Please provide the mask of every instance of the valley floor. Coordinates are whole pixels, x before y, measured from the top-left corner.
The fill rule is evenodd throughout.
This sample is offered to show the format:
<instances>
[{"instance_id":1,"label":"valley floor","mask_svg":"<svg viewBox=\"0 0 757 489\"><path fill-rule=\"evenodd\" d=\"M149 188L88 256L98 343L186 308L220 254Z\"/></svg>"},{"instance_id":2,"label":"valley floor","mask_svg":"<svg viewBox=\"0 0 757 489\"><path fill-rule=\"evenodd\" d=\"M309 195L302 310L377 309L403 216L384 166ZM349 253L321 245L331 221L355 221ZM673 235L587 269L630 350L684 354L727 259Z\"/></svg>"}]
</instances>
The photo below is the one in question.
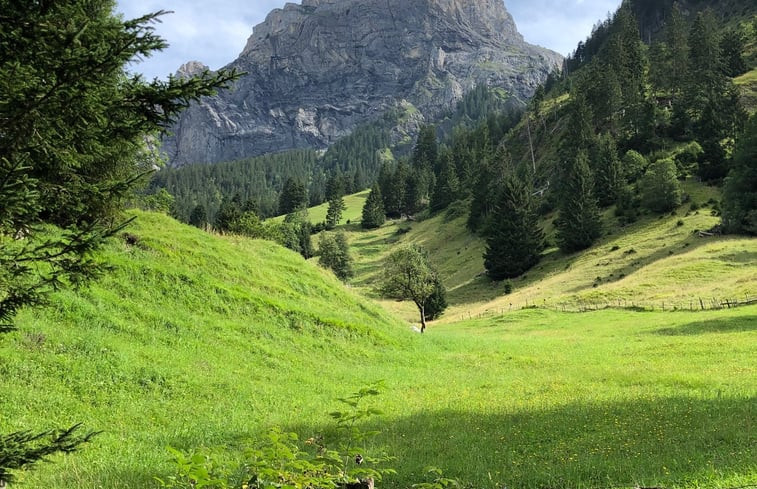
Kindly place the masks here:
<instances>
[{"instance_id":1,"label":"valley floor","mask_svg":"<svg viewBox=\"0 0 757 489\"><path fill-rule=\"evenodd\" d=\"M612 487L727 488L757 485L757 306L710 311L644 312L612 309L578 314L542 309L490 313L479 319L436 323L423 336L339 284L332 276L275 245L236 238L217 238L153 214L141 214L131 233L140 238L137 246L114 242L107 254L116 271L85 291L59 293L51 308L22 314L19 331L0 342L0 432L68 426L76 422L103 433L81 451L21 475L18 487L95 488L157 488L155 478L173 474L167 445L183 450L223 445L233 454L274 425L297 432L303 440L322 432L331 443L334 425L327 413L340 407L336 399L382 379L388 390L372 402L385 413L365 425L382 433L360 451L368 455L384 450L397 458L387 465L398 470L378 487L405 488L428 479L423 468L434 465L471 488L607 488Z\"/></svg>"}]
</instances>

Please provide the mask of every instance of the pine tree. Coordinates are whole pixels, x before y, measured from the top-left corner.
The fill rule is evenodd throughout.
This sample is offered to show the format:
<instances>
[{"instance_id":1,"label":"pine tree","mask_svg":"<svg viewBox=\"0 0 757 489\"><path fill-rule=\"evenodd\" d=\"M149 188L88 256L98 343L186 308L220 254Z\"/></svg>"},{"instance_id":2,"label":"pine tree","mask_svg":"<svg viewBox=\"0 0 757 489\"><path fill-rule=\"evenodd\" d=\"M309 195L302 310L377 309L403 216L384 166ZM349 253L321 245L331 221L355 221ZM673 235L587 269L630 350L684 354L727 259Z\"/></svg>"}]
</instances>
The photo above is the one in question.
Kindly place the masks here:
<instances>
[{"instance_id":1,"label":"pine tree","mask_svg":"<svg viewBox=\"0 0 757 489\"><path fill-rule=\"evenodd\" d=\"M215 228L220 232L230 231L234 223L241 217L242 213L238 197L238 195L231 199L224 199L222 202L216 217L215 224Z\"/></svg>"},{"instance_id":2,"label":"pine tree","mask_svg":"<svg viewBox=\"0 0 757 489\"><path fill-rule=\"evenodd\" d=\"M723 73L729 77L737 77L747 72L748 68L743 55L745 48L745 40L743 35L738 29L732 29L725 31L720 42L720 50L722 58L722 65Z\"/></svg>"},{"instance_id":3,"label":"pine tree","mask_svg":"<svg viewBox=\"0 0 757 489\"><path fill-rule=\"evenodd\" d=\"M563 252L570 253L585 249L592 245L600 236L602 231L601 221L593 187L593 182L588 163L588 154L586 150L580 150L575 157L568 161L568 166L564 172L561 193L562 197L559 206L559 215L555 222L557 230L557 240L560 248Z\"/></svg>"},{"instance_id":4,"label":"pine tree","mask_svg":"<svg viewBox=\"0 0 757 489\"><path fill-rule=\"evenodd\" d=\"M307 207L308 200L307 195L307 191L305 185L291 177L286 180L279 198L279 208L278 210L280 215L286 215L296 211Z\"/></svg>"},{"instance_id":5,"label":"pine tree","mask_svg":"<svg viewBox=\"0 0 757 489\"><path fill-rule=\"evenodd\" d=\"M451 152L447 151L441 157L441 168L430 202L430 208L432 212L437 212L446 208L460 196L460 184L454 162L453 157Z\"/></svg>"},{"instance_id":6,"label":"pine tree","mask_svg":"<svg viewBox=\"0 0 757 489\"><path fill-rule=\"evenodd\" d=\"M411 167L421 169L426 171L437 172L438 147L436 133L436 127L427 125L421 127L411 159Z\"/></svg>"},{"instance_id":7,"label":"pine tree","mask_svg":"<svg viewBox=\"0 0 757 489\"><path fill-rule=\"evenodd\" d=\"M383 199L381 195L381 190L379 184L374 184L374 185L365 202L362 212L362 217L361 226L365 229L372 229L377 228L384 224L385 220L385 214L383 204Z\"/></svg>"},{"instance_id":8,"label":"pine tree","mask_svg":"<svg viewBox=\"0 0 757 489\"><path fill-rule=\"evenodd\" d=\"M346 207L344 199L340 196L332 198L329 202L326 217L326 229L334 229L339 223L342 217L343 212Z\"/></svg>"},{"instance_id":9,"label":"pine tree","mask_svg":"<svg viewBox=\"0 0 757 489\"><path fill-rule=\"evenodd\" d=\"M485 225L494 208L494 201L504 176L513 172L513 165L511 156L505 145L500 145L495 154L484 160L479 164L478 178L473 189L473 195L467 225L470 230L475 231L482 229Z\"/></svg>"},{"instance_id":10,"label":"pine tree","mask_svg":"<svg viewBox=\"0 0 757 489\"><path fill-rule=\"evenodd\" d=\"M544 236L535 213L530 188L513 176L508 176L503 183L487 230L486 249L484 256L484 264L488 274L494 281L517 277L538 263L544 244Z\"/></svg>"},{"instance_id":11,"label":"pine tree","mask_svg":"<svg viewBox=\"0 0 757 489\"><path fill-rule=\"evenodd\" d=\"M441 280L437 275L434 280L434 286L431 294L427 299L424 305L424 312L426 320L434 320L439 318L447 307L448 305L446 298L446 290Z\"/></svg>"},{"instance_id":12,"label":"pine tree","mask_svg":"<svg viewBox=\"0 0 757 489\"><path fill-rule=\"evenodd\" d=\"M610 134L606 133L598 137L593 164L595 179L595 192L599 205L605 207L611 205L616 201L619 190L622 184L622 174L621 165L616 144L614 139Z\"/></svg>"},{"instance_id":13,"label":"pine tree","mask_svg":"<svg viewBox=\"0 0 757 489\"><path fill-rule=\"evenodd\" d=\"M743 132L737 140L733 155L732 169L725 181L723 196L723 224L726 231L732 233L741 233L757 236L757 115L752 115Z\"/></svg>"},{"instance_id":14,"label":"pine tree","mask_svg":"<svg viewBox=\"0 0 757 489\"><path fill-rule=\"evenodd\" d=\"M204 228L208 222L207 212L205 208L202 204L197 204L190 214L189 224L199 228Z\"/></svg>"},{"instance_id":15,"label":"pine tree","mask_svg":"<svg viewBox=\"0 0 757 489\"><path fill-rule=\"evenodd\" d=\"M4 1L0 3L0 209L0 334L13 330L10 323L20 308L37 306L45 302L49 291L72 284L82 284L104 270L95 253L107 239L128 224L120 211L157 158L145 145L194 100L210 94L237 76L224 70L214 74L204 73L196 77L148 82L127 72L128 63L167 47L150 26L163 12L128 21L114 15L111 1L58 0L54 1ZM26 469L56 453L71 453L94 435L77 433L76 425L68 429L37 432L23 431L0 436L0 486L12 482L14 471Z\"/></svg>"},{"instance_id":16,"label":"pine tree","mask_svg":"<svg viewBox=\"0 0 757 489\"><path fill-rule=\"evenodd\" d=\"M670 18L666 26L666 38L669 56L669 76L670 87L677 97L680 93L681 89L687 84L690 76L689 49L687 23L677 1L673 6Z\"/></svg>"}]
</instances>

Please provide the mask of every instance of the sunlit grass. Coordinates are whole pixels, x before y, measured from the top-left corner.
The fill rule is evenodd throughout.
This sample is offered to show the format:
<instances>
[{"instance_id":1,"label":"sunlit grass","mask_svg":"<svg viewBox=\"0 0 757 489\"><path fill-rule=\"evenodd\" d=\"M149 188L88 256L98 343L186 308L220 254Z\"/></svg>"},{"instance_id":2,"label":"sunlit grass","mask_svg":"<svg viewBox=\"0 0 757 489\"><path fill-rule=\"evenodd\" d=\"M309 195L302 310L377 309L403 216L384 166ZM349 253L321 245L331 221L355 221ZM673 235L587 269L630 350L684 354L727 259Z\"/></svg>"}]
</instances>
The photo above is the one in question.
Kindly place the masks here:
<instances>
[{"instance_id":1,"label":"sunlit grass","mask_svg":"<svg viewBox=\"0 0 757 489\"><path fill-rule=\"evenodd\" d=\"M383 432L367 450L382 448L396 456L397 475L383 482L380 487L405 488L424 479L423 468L432 464L475 488L616 487L731 487L757 484L757 307L701 312L638 312L611 310L579 314L542 310L526 310L473 320L435 324L422 336L294 253L267 242L212 236L155 214L139 213L138 225L128 231L140 238L136 247L115 240L105 254L116 270L85 291L57 293L50 308L22 313L18 331L0 342L0 431L49 428L84 421L88 428L105 431L81 452L22 475L20 487L93 488L155 487L152 477L171 473L166 445L187 449L228 444L231 450L275 424L309 437L333 427L327 412L337 407L334 400L380 378L389 389L376 403L386 413L371 424ZM353 232L350 236L364 277L375 272L367 269L393 243L419 239L452 260L458 253L443 250L444 242L464 246L463 223L452 220L447 230L436 230L432 220L411 224L412 231L397 236L396 229L407 223L391 223L374 232ZM751 257L753 242L716 238L686 253L662 259L657 282L666 274L710 273L716 261ZM638 239L632 244L610 236L597 249L600 254L612 243L638 247L638 255L653 256L655 236L680 232L681 239L692 234L674 224L656 232L651 220L631 227ZM597 256L565 258L554 272L573 258L570 273L589 277ZM707 223L705 211L683 219L690 228ZM753 270L753 263L741 262L741 269ZM473 257L473 241L465 256Z\"/></svg>"}]
</instances>

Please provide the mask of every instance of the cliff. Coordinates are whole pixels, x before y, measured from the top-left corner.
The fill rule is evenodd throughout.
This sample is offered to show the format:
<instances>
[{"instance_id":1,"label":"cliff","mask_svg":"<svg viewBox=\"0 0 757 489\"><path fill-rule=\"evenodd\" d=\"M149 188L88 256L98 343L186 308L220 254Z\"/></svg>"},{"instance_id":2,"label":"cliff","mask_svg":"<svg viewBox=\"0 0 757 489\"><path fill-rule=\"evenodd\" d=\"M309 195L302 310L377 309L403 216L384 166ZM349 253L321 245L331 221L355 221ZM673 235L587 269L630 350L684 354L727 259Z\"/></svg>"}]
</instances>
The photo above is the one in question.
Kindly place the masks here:
<instances>
[{"instance_id":1,"label":"cliff","mask_svg":"<svg viewBox=\"0 0 757 489\"><path fill-rule=\"evenodd\" d=\"M357 125L376 118L399 103L412 104L428 121L448 109L469 90L478 84L500 87L518 99L526 99L562 59L557 53L525 43L501 0L304 0L301 5L290 3L271 12L263 23L254 27L253 32L240 56L229 65L247 73L230 89L201 101L188 109L174 127L172 136L165 139L163 148L173 166L199 162L208 163L231 160L294 148L323 148L351 132Z\"/></svg>"}]
</instances>

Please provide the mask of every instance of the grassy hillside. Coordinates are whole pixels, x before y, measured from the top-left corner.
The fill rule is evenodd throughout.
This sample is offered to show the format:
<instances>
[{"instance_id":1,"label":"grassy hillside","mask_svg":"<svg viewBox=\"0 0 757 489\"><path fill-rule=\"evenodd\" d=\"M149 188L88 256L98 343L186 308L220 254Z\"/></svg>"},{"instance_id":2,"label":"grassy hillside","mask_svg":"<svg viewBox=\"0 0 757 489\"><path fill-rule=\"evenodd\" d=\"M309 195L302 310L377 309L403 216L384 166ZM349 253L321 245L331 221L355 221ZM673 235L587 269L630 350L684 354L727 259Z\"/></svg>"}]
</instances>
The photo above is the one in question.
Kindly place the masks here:
<instances>
[{"instance_id":1,"label":"grassy hillside","mask_svg":"<svg viewBox=\"0 0 757 489\"><path fill-rule=\"evenodd\" d=\"M464 217L450 218L445 213L420 222L393 221L374 231L352 230L350 238L356 260L356 276L352 283L370 294L382 261L396 244L417 242L428 249L447 286L450 306L442 321L455 321L477 315L499 313L532 305L544 306L558 310L577 310L588 306L595 307L613 306L677 309L701 308L700 298L708 309L713 301L757 299L757 240L743 237L700 237L697 231L706 231L719 223L719 217L712 215L719 196L718 189L687 181L685 191L697 205L695 211L689 202L667 216L647 215L632 225L621 227L610 209L604 213L605 236L594 246L585 252L567 256L555 248L545 250L541 263L522 277L513 281L513 293L505 296L503 283L492 282L486 277L483 263L484 241L466 231ZM408 321L416 321L417 310L409 303L384 302L386 307L400 314ZM554 242L553 216L549 216L542 223L549 242Z\"/></svg>"},{"instance_id":2,"label":"grassy hillside","mask_svg":"<svg viewBox=\"0 0 757 489\"><path fill-rule=\"evenodd\" d=\"M208 235L159 215L142 213L129 233L139 239L135 246L115 239L103 256L115 265L114 273L83 291L57 294L50 308L23 313L19 331L0 342L0 431L47 428L81 421L105 432L81 452L21 477L25 487L88 488L156 487L152 477L171 474L166 445L185 449L228 444L232 453L270 426L278 425L307 437L333 430L327 413L339 405L333 400L381 378L390 388L377 402L385 414L365 427L383 431L366 452L383 449L396 456L397 475L385 480L380 487L405 488L424 479L423 468L431 464L477 488L612 487L733 487L757 483L755 416L757 307L691 313L608 311L576 314L530 309L477 320L437 325L425 336L414 334L407 327L299 257L270 243ZM423 240L452 258L444 267L462 289L475 269L454 275L452 260L474 260L475 239L463 236L460 220L451 220L435 234L429 219L398 238L395 225L351 235L362 255L363 278L368 275L370 249L377 257L389 249L383 241ZM441 251L444 243L460 246L464 252Z\"/></svg>"},{"instance_id":3,"label":"grassy hillside","mask_svg":"<svg viewBox=\"0 0 757 489\"><path fill-rule=\"evenodd\" d=\"M352 224L356 224L360 222L362 215L362 208L371 190L366 190L353 194L344 197L345 207L340 224L346 225L348 221ZM318 206L312 207L308 209L308 215L311 222L315 224L325 222L328 209L328 201ZM275 221L283 221L286 216L278 216L272 219Z\"/></svg>"},{"instance_id":4,"label":"grassy hillside","mask_svg":"<svg viewBox=\"0 0 757 489\"><path fill-rule=\"evenodd\" d=\"M83 291L55 294L50 308L22 313L19 319L20 332L0 340L0 432L23 429L45 429L84 421L89 429L105 431L89 450L63 464L41 471L39 480L31 475L27 487L149 487L152 476L166 469L167 445L187 447L218 443L254 434L265 424L307 421L322 414L327 401L346 392L342 384L354 385L352 368L414 343L408 328L342 286L334 277L271 242L215 237L157 214L138 213L138 220L127 232L139 241L133 246L118 238L110 244L102 257L114 266L114 272ZM329 372L324 384L322 372Z\"/></svg>"}]
</instances>

